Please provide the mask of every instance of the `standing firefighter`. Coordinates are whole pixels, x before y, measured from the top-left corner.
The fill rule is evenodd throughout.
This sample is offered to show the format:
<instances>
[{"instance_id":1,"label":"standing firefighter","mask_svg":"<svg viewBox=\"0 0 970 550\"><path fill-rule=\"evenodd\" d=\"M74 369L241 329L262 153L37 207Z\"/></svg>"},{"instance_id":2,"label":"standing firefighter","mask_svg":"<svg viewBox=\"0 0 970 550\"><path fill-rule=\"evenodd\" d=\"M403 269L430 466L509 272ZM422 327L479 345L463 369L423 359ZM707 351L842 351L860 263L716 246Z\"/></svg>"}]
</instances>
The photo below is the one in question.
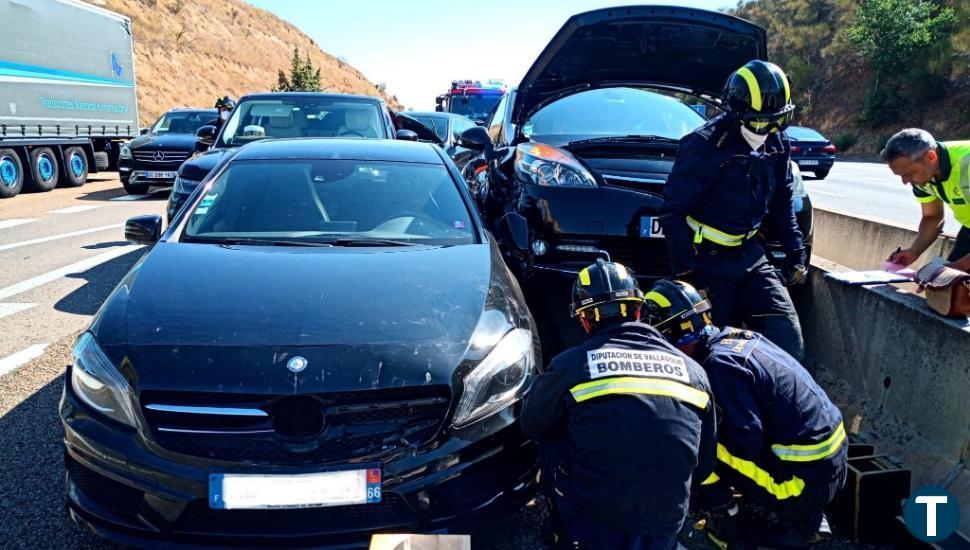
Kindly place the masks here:
<instances>
[{"instance_id":1,"label":"standing firefighter","mask_svg":"<svg viewBox=\"0 0 970 550\"><path fill-rule=\"evenodd\" d=\"M790 124L794 108L786 75L774 64L756 60L748 63L729 77L723 95L726 112L682 139L676 161L665 188L661 219L675 275L705 289L714 306L715 322L719 324L740 323L763 333L796 358L802 358L803 346L800 324L786 286L799 282L806 274L804 248L792 204L790 146L782 131ZM781 276L766 258L763 247L754 238L766 217L778 233L786 254Z\"/></svg>"},{"instance_id":2,"label":"standing firefighter","mask_svg":"<svg viewBox=\"0 0 970 550\"><path fill-rule=\"evenodd\" d=\"M553 358L548 371L536 378L520 416L524 433L539 442L544 482L552 486L552 497L564 530L559 542L569 548L627 550L673 548L687 511L691 483L706 478L713 469L715 437L715 413L706 376L700 366L672 346L655 329L639 321L643 298L636 281L623 265L599 261L580 272L573 290L572 310L585 329L589 339Z\"/></svg>"},{"instance_id":3,"label":"standing firefighter","mask_svg":"<svg viewBox=\"0 0 970 550\"><path fill-rule=\"evenodd\" d=\"M709 535L719 546L757 542L773 547L802 547L823 539L829 533L823 510L846 479L847 446L841 413L809 374L795 359L757 332L713 326L705 310L707 302L690 284L666 280L658 282L646 295L646 312L650 322L673 344L700 363L706 371L719 409L716 474L704 480L694 500L710 522L699 542ZM731 486L743 495L741 508L735 502ZM698 532L691 532L685 543L698 542ZM757 506L762 513L750 513Z\"/></svg>"}]
</instances>

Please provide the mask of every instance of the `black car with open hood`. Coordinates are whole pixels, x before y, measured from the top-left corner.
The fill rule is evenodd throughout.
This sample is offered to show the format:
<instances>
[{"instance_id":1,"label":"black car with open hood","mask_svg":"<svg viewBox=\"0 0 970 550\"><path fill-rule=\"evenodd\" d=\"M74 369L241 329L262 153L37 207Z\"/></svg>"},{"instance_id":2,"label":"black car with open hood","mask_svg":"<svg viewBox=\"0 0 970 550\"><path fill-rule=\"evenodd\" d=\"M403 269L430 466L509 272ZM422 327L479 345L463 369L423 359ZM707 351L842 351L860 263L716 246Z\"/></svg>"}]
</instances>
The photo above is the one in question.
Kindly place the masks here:
<instances>
[{"instance_id":1,"label":"black car with open hood","mask_svg":"<svg viewBox=\"0 0 970 550\"><path fill-rule=\"evenodd\" d=\"M729 15L686 7L632 6L596 10L571 17L536 59L519 85L504 96L484 128L474 128L462 134L461 145L481 151L485 160L473 162L477 173L470 180L487 222L494 231L514 272L523 283L528 301L542 331L544 349L553 352L581 338L581 332L559 305L579 271L604 250L631 269L643 283L670 275L669 257L658 215L663 199L663 190L677 154L680 139L705 123L707 115L719 110L718 94L729 75L749 60L766 58L766 33L758 26ZM802 190L796 204L807 244L811 242L811 204Z\"/></svg>"},{"instance_id":2,"label":"black car with open hood","mask_svg":"<svg viewBox=\"0 0 970 550\"><path fill-rule=\"evenodd\" d=\"M152 246L112 293L75 346L60 407L65 444L69 509L76 522L106 537L138 546L166 543L261 546L366 544L370 533L436 531L490 511L517 509L534 491L537 463L535 445L524 438L517 424L520 401L541 362L536 330L518 286L479 217L457 170L438 146L389 140L283 139L248 145L219 167L162 235L159 216L134 217L125 225L127 239Z\"/></svg>"}]
</instances>

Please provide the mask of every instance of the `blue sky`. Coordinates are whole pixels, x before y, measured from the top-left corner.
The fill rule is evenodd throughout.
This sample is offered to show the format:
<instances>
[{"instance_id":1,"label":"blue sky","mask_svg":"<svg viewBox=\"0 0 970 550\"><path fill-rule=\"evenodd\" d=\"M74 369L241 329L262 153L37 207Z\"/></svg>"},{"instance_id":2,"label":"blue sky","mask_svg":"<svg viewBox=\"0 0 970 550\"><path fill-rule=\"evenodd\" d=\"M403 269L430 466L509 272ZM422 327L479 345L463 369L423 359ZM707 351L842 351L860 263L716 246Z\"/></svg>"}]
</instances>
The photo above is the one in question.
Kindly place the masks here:
<instances>
[{"instance_id":1,"label":"blue sky","mask_svg":"<svg viewBox=\"0 0 970 550\"><path fill-rule=\"evenodd\" d=\"M715 10L735 5L733 0L665 0L661 2L614 0L294 0L246 0L251 4L267 10L296 26L329 53L344 58L374 82L386 82L390 93L395 94L406 107L421 110L433 110L435 96L445 91L453 79L485 80L499 78L511 85L517 84L536 56L571 14L604 7L637 4L685 5Z\"/></svg>"}]
</instances>

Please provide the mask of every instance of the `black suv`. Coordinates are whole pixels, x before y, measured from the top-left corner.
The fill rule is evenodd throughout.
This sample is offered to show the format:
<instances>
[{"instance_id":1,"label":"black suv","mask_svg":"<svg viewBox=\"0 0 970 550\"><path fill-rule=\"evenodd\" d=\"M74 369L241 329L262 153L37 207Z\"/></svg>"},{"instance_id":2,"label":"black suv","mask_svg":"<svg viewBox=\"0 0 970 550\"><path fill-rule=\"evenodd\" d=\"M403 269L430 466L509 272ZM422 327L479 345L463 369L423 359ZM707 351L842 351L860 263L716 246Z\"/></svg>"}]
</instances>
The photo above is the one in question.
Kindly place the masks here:
<instances>
[{"instance_id":1,"label":"black suv","mask_svg":"<svg viewBox=\"0 0 970 550\"><path fill-rule=\"evenodd\" d=\"M180 165L196 151L196 133L200 127L211 123L219 115L215 109L176 108L165 113L149 128L143 130L143 134L122 146L119 158L119 175L125 190L130 194L145 194L151 186L168 186L172 185Z\"/></svg>"},{"instance_id":2,"label":"black suv","mask_svg":"<svg viewBox=\"0 0 970 550\"><path fill-rule=\"evenodd\" d=\"M441 143L434 131L399 113L392 114L385 102L378 98L369 96L304 92L273 92L247 95L241 98L218 134L215 126L202 126L198 131L192 146L206 151L189 159L179 169L169 200L167 216L170 221L199 184L219 163L232 157L242 145L256 141L274 138L326 137L370 139L420 139Z\"/></svg>"},{"instance_id":3,"label":"black suv","mask_svg":"<svg viewBox=\"0 0 970 550\"><path fill-rule=\"evenodd\" d=\"M662 202L663 189L676 157L679 139L707 121L700 113L717 109L719 92L728 75L749 60L766 58L766 33L759 26L728 15L691 8L657 7L625 7L592 11L571 17L538 57L519 85L504 96L485 127L473 128L462 134L462 145L484 151L483 165L465 174L477 194L485 216L503 245L503 251L524 285L539 327L558 327L558 336L544 333L544 349L555 350L579 335L563 304L575 275L603 250L632 269L643 282L670 275L669 257L657 215ZM812 242L811 204L804 192L796 190L795 205L807 245ZM774 252L770 237L767 249Z\"/></svg>"}]
</instances>

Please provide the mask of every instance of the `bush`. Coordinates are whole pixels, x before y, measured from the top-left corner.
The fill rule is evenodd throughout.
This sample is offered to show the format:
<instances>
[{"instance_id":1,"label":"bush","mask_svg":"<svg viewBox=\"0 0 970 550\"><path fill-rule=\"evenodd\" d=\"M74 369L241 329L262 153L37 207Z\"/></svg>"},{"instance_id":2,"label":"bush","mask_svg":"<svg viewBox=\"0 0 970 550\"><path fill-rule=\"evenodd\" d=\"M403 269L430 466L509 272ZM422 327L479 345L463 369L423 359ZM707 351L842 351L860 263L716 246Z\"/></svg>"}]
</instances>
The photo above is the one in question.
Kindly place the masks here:
<instances>
[{"instance_id":1,"label":"bush","mask_svg":"<svg viewBox=\"0 0 970 550\"><path fill-rule=\"evenodd\" d=\"M849 132L842 132L834 138L833 143L839 152L844 152L850 149L857 141L857 137L853 134Z\"/></svg>"}]
</instances>

